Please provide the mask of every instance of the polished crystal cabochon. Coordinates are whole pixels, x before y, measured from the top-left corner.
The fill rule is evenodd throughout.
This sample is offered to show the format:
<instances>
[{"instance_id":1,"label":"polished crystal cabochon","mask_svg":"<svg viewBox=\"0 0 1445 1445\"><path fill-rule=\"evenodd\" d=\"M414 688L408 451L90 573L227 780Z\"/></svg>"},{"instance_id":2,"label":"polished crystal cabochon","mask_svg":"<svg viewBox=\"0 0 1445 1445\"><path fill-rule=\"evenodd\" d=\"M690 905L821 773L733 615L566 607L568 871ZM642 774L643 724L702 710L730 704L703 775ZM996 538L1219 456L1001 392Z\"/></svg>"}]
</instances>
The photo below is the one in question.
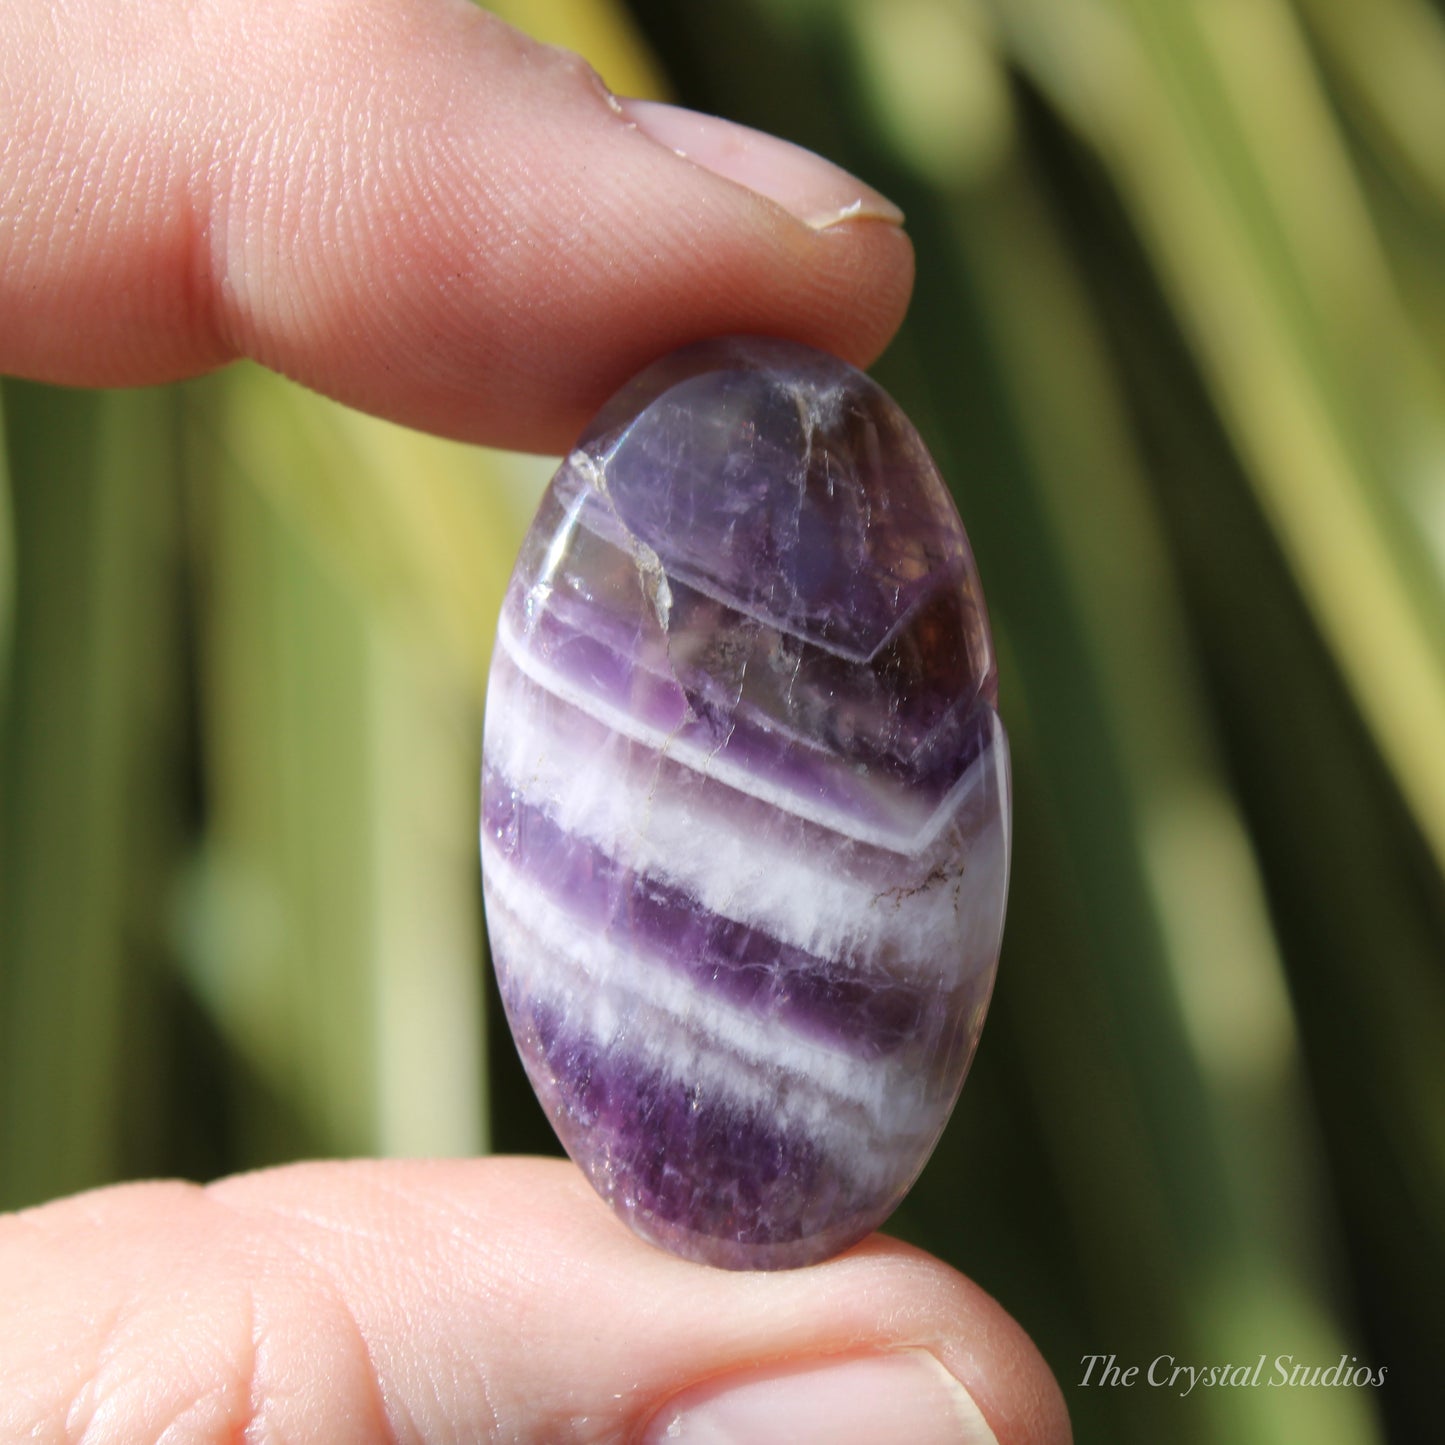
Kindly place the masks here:
<instances>
[{"instance_id":1,"label":"polished crystal cabochon","mask_svg":"<svg viewBox=\"0 0 1445 1445\"><path fill-rule=\"evenodd\" d=\"M870 378L835 358L775 339L733 338L692 346L650 366L610 401L556 473L523 546L502 609L486 706L481 841L488 927L502 998L525 1067L562 1143L611 1207L643 1237L692 1259L733 1268L786 1268L819 1261L856 1242L885 1220L922 1169L954 1106L980 1034L996 968L1005 907L1010 825L1007 741L996 710L996 666L976 566L954 503L911 423Z\"/></svg>"}]
</instances>

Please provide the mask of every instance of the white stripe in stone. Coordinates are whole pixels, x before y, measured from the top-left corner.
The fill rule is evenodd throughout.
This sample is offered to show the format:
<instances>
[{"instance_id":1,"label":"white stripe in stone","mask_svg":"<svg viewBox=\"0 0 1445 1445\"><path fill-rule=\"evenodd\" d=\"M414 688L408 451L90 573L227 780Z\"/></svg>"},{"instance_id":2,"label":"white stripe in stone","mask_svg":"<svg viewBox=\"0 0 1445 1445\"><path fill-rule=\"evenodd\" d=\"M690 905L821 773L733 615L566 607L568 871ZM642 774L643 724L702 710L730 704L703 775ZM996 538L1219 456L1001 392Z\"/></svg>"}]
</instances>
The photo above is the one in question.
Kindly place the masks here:
<instances>
[{"instance_id":1,"label":"white stripe in stone","mask_svg":"<svg viewBox=\"0 0 1445 1445\"><path fill-rule=\"evenodd\" d=\"M980 790L1001 787L1000 762L989 749L972 766L954 802L958 811L975 803L965 868L956 880L910 892L889 893L886 879L873 888L850 868L839 866L838 852L799 847L797 828L785 824L771 832L750 818L745 830L722 803L682 793L634 754L627 741L613 738L584 753L559 724L558 710L567 708L500 658L493 672L486 744L487 763L567 832L686 893L713 914L745 924L820 958L869 962L882 957L899 978L928 978L941 970L962 973L988 967L996 955L1001 927L1006 841L999 802ZM926 877L931 859L924 857L916 869ZM952 855L941 851L938 861L947 865Z\"/></svg>"},{"instance_id":2,"label":"white stripe in stone","mask_svg":"<svg viewBox=\"0 0 1445 1445\"><path fill-rule=\"evenodd\" d=\"M890 1192L922 1166L946 1120L947 1105L936 1107L927 1133L883 1135L854 1107L803 1088L797 1078L714 1053L707 1040L693 1038L685 1027L633 1000L623 1000L630 1027L619 1047L629 1070L672 1083L690 1092L700 1106L730 1105L766 1121L784 1138L807 1141L860 1196L872 1197ZM589 997L575 983L544 1003L561 1017L570 1035L589 1042L616 1037L619 1001ZM502 949L523 948L534 958L539 946L523 924L502 909ZM566 1105L575 1081L558 1079L539 1091Z\"/></svg>"},{"instance_id":3,"label":"white stripe in stone","mask_svg":"<svg viewBox=\"0 0 1445 1445\"><path fill-rule=\"evenodd\" d=\"M495 949L505 968L521 969L520 986L603 1048L613 1045L625 1019L627 1052L639 1051L656 1071L775 1115L784 1131L801 1130L840 1153L856 1148L860 1129L875 1140L868 1153L900 1143L907 1154L938 1127L952 1098L940 1099L915 1074L916 1064L899 1057L868 1061L824 1042L801 1037L785 1022L706 992L668 961L642 957L599 932L585 930L489 845L484 848L488 919Z\"/></svg>"},{"instance_id":4,"label":"white stripe in stone","mask_svg":"<svg viewBox=\"0 0 1445 1445\"><path fill-rule=\"evenodd\" d=\"M642 722L626 711L578 687L561 672L539 659L515 633L504 608L498 629L498 641L510 661L536 684L619 733L645 744L669 759L779 809L860 842L910 857L924 850L937 838L957 810L960 795L968 790L968 778L961 779L929 815L910 827L902 817L912 800L879 782L876 797L901 818L898 828L879 827L816 801L797 795L706 748Z\"/></svg>"}]
</instances>

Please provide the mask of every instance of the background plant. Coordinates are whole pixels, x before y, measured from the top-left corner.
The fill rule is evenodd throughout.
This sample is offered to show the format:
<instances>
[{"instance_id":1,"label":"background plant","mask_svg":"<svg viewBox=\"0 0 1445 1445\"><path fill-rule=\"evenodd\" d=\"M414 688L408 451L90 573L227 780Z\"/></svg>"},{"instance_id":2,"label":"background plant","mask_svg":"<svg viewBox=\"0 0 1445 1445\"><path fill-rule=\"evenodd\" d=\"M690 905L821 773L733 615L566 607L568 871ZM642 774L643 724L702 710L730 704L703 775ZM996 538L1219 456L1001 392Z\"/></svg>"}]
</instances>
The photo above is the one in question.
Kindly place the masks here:
<instances>
[{"instance_id":1,"label":"background plant","mask_svg":"<svg viewBox=\"0 0 1445 1445\"><path fill-rule=\"evenodd\" d=\"M586 53L618 92L663 94L786 134L851 166L905 205L920 264L914 314L876 373L914 417L957 491L994 610L1016 766L1018 855L995 1012L957 1119L893 1227L977 1276L1029 1325L1065 1383L1081 1442L1427 1439L1445 1266L1445 224L1445 25L1426 0L789 0L725 6L554 0L496 6L513 22ZM492 621L513 552L550 464L426 439L345 411L248 366L181 387L101 395L4 382L0 575L0 1206L154 1171L205 1176L300 1155L552 1148L489 997L473 842L480 714ZM1285 1354L1327 1364L1345 1352L1390 1371L1383 1390L1081 1390L1082 1355L1211 1363Z\"/></svg>"}]
</instances>

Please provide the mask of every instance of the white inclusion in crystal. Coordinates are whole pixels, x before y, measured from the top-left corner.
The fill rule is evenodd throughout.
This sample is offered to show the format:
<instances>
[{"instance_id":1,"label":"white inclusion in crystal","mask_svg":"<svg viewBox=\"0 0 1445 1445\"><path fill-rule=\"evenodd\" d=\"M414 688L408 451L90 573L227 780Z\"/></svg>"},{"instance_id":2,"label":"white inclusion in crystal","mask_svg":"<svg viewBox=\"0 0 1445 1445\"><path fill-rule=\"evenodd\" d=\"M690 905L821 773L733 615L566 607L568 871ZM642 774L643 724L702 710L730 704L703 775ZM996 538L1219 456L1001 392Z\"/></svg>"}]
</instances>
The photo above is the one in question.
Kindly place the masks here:
<instances>
[{"instance_id":1,"label":"white inclusion in crystal","mask_svg":"<svg viewBox=\"0 0 1445 1445\"><path fill-rule=\"evenodd\" d=\"M899 1058L865 1061L845 1049L801 1036L784 1021L729 1002L703 990L668 960L650 959L609 939L605 934L579 929L575 921L488 846L484 851L489 926L497 953L513 966L525 959L525 972L518 977L527 994L560 1013L600 1044L624 1046L659 1073L731 1098L741 1106L774 1114L781 1128L831 1140L840 1152L857 1145L860 1133L873 1136L869 1152L904 1142L910 1151L939 1124L952 1096L939 1098L935 1084L919 1084L915 1066ZM790 1081L785 1097L779 1093L780 1076Z\"/></svg>"},{"instance_id":2,"label":"white inclusion in crystal","mask_svg":"<svg viewBox=\"0 0 1445 1445\"><path fill-rule=\"evenodd\" d=\"M605 1045L610 1044L617 1034L621 1019L610 997L603 995L596 995L592 1001L592 1033L599 1043Z\"/></svg>"},{"instance_id":3,"label":"white inclusion in crystal","mask_svg":"<svg viewBox=\"0 0 1445 1445\"><path fill-rule=\"evenodd\" d=\"M879 893L839 864L838 848L804 850L786 819L774 830L739 827L722 784L713 781L684 793L658 778L655 756L628 759L631 744L613 735L600 750L583 751L557 728L555 715L571 706L544 691L499 657L492 674L487 743L488 763L569 833L690 895L703 907L819 957L846 961L884 955L894 976L933 979L942 968L959 977L991 966L1001 932L1005 838L997 791L1006 785L994 747L976 759L953 801L956 814L975 804L963 872L939 885ZM916 870L927 875L931 859L920 858ZM941 847L939 861L945 868L952 855Z\"/></svg>"}]
</instances>

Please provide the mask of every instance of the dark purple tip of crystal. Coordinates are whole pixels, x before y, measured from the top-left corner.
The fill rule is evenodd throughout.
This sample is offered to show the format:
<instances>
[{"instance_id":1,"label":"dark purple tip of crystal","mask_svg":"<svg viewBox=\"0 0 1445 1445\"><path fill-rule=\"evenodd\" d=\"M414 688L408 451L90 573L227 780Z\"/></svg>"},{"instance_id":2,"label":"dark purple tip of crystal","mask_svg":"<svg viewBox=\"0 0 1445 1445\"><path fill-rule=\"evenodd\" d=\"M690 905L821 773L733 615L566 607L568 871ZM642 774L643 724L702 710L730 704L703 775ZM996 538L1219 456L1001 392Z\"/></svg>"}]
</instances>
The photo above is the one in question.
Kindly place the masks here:
<instances>
[{"instance_id":1,"label":"dark purple tip of crystal","mask_svg":"<svg viewBox=\"0 0 1445 1445\"><path fill-rule=\"evenodd\" d=\"M883 1212L876 1201L864 1200L812 1140L783 1133L769 1111L751 1109L726 1095L708 1096L696 1084L649 1069L616 1040L605 1049L569 1028L565 1018L522 997L508 1003L522 1040L536 1048L543 1094L552 1100L553 1122L561 1139L607 1196L647 1233L666 1235L675 1228L696 1239L718 1241L712 1262L735 1266L747 1263L748 1250L772 1246L812 1248L815 1237L834 1240L841 1228L860 1238Z\"/></svg>"},{"instance_id":2,"label":"dark purple tip of crystal","mask_svg":"<svg viewBox=\"0 0 1445 1445\"><path fill-rule=\"evenodd\" d=\"M649 367L610 402L578 444L605 473L608 501L627 530L655 551L669 575L801 635L867 658L941 576L973 576L972 557L955 506L912 424L874 381L838 359L788 341L737 337L688 348Z\"/></svg>"}]
</instances>

